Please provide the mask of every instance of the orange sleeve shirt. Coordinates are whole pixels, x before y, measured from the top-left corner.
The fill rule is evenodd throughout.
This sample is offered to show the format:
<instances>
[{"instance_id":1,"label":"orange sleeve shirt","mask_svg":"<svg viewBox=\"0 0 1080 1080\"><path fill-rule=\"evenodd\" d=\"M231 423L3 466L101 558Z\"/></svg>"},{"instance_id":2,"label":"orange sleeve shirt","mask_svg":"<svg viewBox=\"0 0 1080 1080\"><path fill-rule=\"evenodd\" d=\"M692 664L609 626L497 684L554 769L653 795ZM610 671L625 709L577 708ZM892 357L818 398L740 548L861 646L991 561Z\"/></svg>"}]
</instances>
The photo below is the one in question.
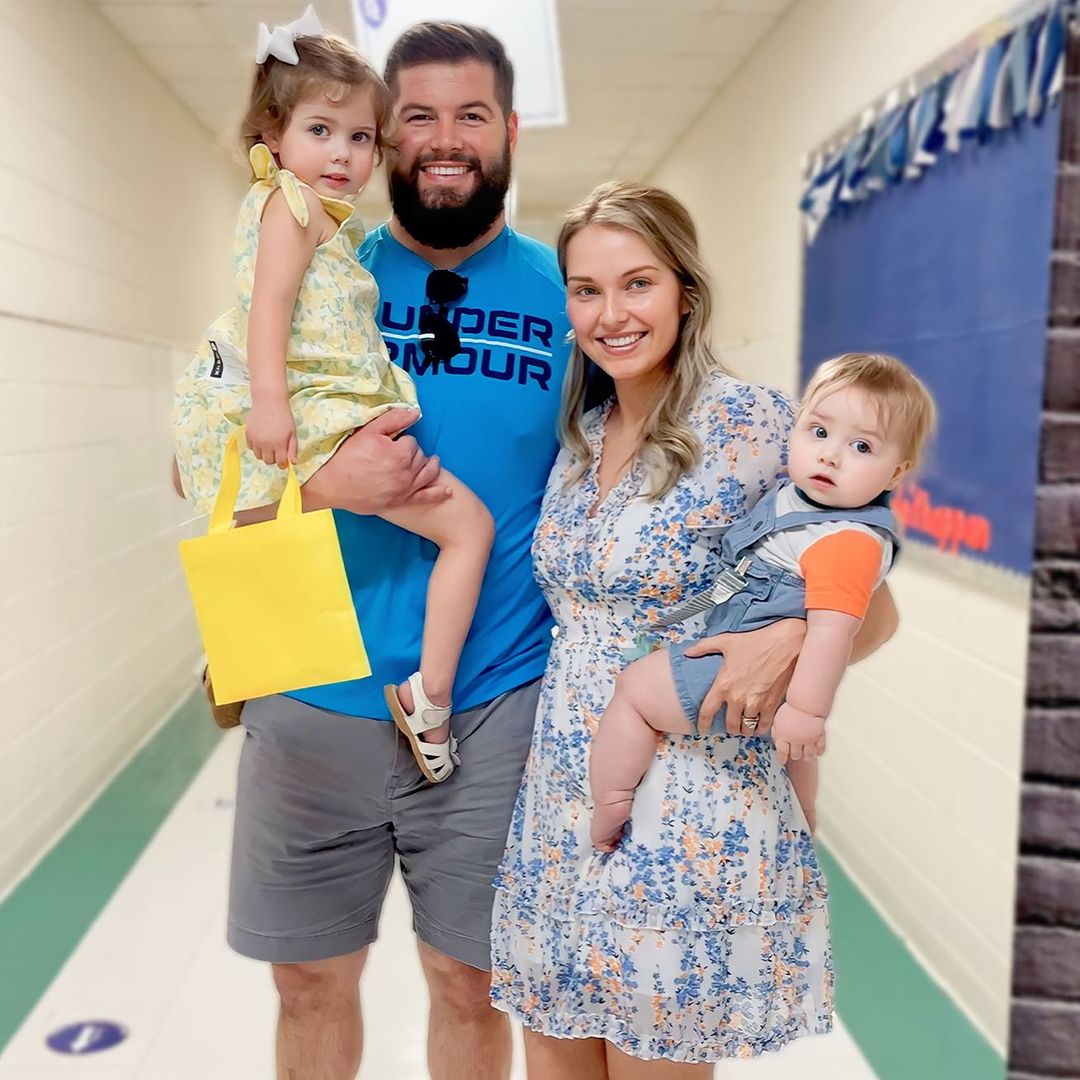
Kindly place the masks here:
<instances>
[{"instance_id":1,"label":"orange sleeve shirt","mask_svg":"<svg viewBox=\"0 0 1080 1080\"><path fill-rule=\"evenodd\" d=\"M800 570L805 581L807 609L822 609L842 612L860 619L864 618L875 586L882 571L883 542L864 531L849 528L825 535L805 549L799 559Z\"/></svg>"}]
</instances>

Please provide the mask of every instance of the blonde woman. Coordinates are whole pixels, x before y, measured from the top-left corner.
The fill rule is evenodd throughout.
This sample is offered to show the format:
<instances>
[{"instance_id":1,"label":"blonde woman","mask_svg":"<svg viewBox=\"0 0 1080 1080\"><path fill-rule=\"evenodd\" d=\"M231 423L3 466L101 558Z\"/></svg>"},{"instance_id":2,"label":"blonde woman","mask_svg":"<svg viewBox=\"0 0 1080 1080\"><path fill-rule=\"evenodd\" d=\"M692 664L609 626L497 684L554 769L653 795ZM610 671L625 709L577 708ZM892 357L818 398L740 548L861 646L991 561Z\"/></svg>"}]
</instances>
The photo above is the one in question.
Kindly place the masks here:
<instances>
[{"instance_id":1,"label":"blonde woman","mask_svg":"<svg viewBox=\"0 0 1080 1080\"><path fill-rule=\"evenodd\" d=\"M619 846L608 855L589 844L588 749L621 670L638 656L684 637L701 637L703 615L664 630L657 623L716 580L720 546L696 528L741 518L784 473L792 409L779 393L733 379L714 358L707 339L712 297L692 222L682 205L661 190L630 184L606 184L568 215L557 244L575 339L561 414L562 449L551 475L533 546L535 573L558 621L528 762L497 883L492 936L492 1001L524 1023L530 1080L620 1080L708 1076L716 1060L777 1049L795 1037L828 1031L832 1021L832 981L825 885L808 830L767 732L805 630L795 619L749 633L706 638L692 653L724 652L726 663L701 713L726 705L724 723L709 737L660 736ZM892 633L896 613L882 588L855 648L864 655ZM756 689L737 700L724 681L753 671Z\"/></svg>"}]
</instances>

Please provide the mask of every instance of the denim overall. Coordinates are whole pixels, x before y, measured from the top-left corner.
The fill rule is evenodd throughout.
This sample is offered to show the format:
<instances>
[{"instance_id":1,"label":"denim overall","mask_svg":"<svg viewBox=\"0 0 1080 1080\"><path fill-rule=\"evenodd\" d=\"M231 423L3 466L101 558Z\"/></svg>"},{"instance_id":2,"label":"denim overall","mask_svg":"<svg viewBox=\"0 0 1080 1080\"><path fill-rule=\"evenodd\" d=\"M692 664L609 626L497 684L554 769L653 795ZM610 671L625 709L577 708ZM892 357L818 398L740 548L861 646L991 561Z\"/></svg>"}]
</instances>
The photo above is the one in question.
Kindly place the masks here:
<instances>
[{"instance_id":1,"label":"denim overall","mask_svg":"<svg viewBox=\"0 0 1080 1080\"><path fill-rule=\"evenodd\" d=\"M887 504L887 495L862 508L830 508L821 506L776 517L776 497L786 485L782 485L764 495L749 515L723 528L721 553L724 565L734 567L744 557L751 558L744 587L709 612L702 637L728 632L751 631L785 618L806 618L804 579L753 555L752 549L766 536L807 525L830 522L857 522L885 531L894 544L893 563L899 550L898 524ZM690 639L669 648L672 673L679 698L688 719L696 732L698 712L723 663L723 655L709 655L697 658L686 658L685 650L695 644L697 639ZM723 708L713 721L712 733L724 733Z\"/></svg>"}]
</instances>

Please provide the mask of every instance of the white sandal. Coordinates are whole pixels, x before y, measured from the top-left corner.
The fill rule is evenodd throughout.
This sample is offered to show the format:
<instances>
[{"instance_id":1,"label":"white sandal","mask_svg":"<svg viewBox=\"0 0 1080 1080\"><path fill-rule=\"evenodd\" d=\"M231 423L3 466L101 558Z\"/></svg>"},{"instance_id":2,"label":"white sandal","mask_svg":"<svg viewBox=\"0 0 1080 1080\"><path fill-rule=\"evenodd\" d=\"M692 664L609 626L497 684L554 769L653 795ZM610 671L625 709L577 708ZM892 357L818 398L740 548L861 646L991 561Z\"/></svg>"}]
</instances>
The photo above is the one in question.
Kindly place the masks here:
<instances>
[{"instance_id":1,"label":"white sandal","mask_svg":"<svg viewBox=\"0 0 1080 1080\"><path fill-rule=\"evenodd\" d=\"M413 695L414 706L412 713L406 713L398 695L396 685L385 685L384 691L387 704L396 726L408 740L418 766L426 778L433 783L439 783L449 778L461 762L457 750L457 742L451 732L446 742L436 743L423 741L419 736L448 722L452 710L451 706L442 707L434 705L428 698L424 690L421 676L418 671L409 677L408 683Z\"/></svg>"}]
</instances>

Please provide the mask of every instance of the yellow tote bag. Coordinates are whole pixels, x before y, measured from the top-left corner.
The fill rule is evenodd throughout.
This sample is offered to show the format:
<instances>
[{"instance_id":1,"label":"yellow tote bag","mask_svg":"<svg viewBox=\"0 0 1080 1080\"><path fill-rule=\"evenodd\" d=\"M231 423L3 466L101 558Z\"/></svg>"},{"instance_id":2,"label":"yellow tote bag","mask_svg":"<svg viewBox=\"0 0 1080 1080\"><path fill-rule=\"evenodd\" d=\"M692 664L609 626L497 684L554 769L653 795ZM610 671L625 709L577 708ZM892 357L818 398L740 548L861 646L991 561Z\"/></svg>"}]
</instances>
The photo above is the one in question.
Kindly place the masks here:
<instances>
[{"instance_id":1,"label":"yellow tote bag","mask_svg":"<svg viewBox=\"0 0 1080 1080\"><path fill-rule=\"evenodd\" d=\"M331 509L303 513L299 484L292 465L276 519L233 529L233 512L240 485L239 429L227 443L222 478L206 535L181 542L179 548L204 645L217 705L371 675L371 671L350 592Z\"/></svg>"}]
</instances>

